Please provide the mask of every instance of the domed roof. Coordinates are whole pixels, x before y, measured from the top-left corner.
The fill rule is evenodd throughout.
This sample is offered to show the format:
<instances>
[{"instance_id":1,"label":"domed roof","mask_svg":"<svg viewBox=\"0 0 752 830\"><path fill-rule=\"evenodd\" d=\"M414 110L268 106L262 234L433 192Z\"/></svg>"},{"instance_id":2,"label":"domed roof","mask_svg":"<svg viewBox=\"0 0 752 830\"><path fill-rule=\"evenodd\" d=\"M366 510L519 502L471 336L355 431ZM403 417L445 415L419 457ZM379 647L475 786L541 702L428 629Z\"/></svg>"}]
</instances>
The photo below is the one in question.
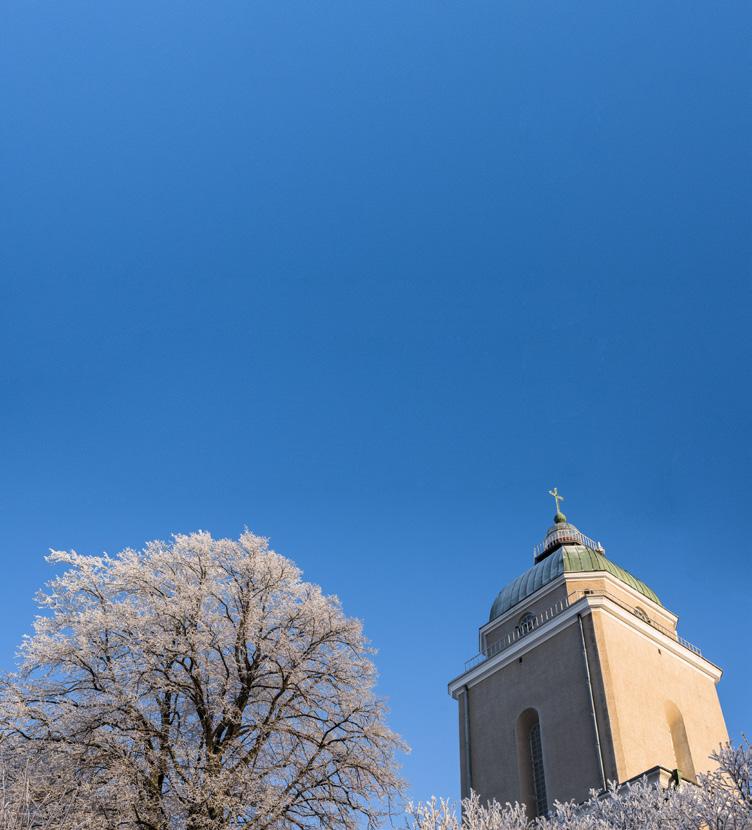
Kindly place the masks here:
<instances>
[{"instance_id":1,"label":"domed roof","mask_svg":"<svg viewBox=\"0 0 752 830\"><path fill-rule=\"evenodd\" d=\"M572 540L586 538L573 526L560 521L550 529L541 547L541 552L536 558L536 564L504 588L498 595L491 609L489 621L499 617L511 608L544 586L563 574L606 571L657 604L661 604L656 594L643 582L605 557L603 549L594 542L592 547L582 544L567 544L568 538L562 538L572 536ZM553 533L563 531L560 538L551 538Z\"/></svg>"}]
</instances>

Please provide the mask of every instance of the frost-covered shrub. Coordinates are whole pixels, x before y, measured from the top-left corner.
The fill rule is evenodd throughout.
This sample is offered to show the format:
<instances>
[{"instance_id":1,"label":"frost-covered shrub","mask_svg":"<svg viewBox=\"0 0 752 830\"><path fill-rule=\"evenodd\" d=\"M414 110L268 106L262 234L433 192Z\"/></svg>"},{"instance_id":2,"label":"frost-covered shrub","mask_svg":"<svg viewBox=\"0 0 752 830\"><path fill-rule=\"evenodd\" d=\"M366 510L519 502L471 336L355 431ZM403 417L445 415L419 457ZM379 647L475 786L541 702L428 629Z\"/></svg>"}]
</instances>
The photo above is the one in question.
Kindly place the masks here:
<instances>
[{"instance_id":1,"label":"frost-covered shrub","mask_svg":"<svg viewBox=\"0 0 752 830\"><path fill-rule=\"evenodd\" d=\"M665 788L642 781L618 788L612 785L606 794L593 794L585 804L556 803L548 816L528 820L524 806L519 804L483 803L475 793L461 803L461 813L448 801L434 798L429 802L408 805L408 830L547 830L752 830L752 748L746 739L738 747L726 746L713 756L719 767L714 772L699 776L698 786L685 782L678 788Z\"/></svg>"}]
</instances>

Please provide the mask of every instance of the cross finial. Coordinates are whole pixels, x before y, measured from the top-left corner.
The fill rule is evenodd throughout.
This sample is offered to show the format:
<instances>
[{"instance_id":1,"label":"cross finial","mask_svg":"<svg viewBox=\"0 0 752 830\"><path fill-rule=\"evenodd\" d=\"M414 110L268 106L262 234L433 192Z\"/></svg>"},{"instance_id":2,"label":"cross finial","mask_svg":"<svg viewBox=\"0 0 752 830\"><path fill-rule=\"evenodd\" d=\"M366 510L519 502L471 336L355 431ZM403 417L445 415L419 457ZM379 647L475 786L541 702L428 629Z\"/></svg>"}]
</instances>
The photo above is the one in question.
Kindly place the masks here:
<instances>
[{"instance_id":1,"label":"cross finial","mask_svg":"<svg viewBox=\"0 0 752 830\"><path fill-rule=\"evenodd\" d=\"M557 515L561 513L560 508L560 501L564 501L564 497L559 494L557 486L552 489L553 490L549 490L549 494L554 498L556 505L556 513Z\"/></svg>"}]
</instances>

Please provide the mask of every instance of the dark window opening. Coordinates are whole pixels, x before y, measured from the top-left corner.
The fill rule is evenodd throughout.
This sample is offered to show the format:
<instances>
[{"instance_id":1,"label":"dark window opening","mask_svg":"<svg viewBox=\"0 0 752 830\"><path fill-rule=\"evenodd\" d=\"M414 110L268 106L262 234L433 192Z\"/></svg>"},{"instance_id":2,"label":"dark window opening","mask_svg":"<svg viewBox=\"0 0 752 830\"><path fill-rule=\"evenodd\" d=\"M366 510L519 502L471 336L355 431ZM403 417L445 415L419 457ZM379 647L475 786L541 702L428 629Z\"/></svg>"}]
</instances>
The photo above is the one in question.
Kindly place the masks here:
<instances>
[{"instance_id":1,"label":"dark window opening","mask_svg":"<svg viewBox=\"0 0 752 830\"><path fill-rule=\"evenodd\" d=\"M516 633L518 637L523 636L537 627L537 618L531 613L527 613L521 617L516 627Z\"/></svg>"},{"instance_id":2,"label":"dark window opening","mask_svg":"<svg viewBox=\"0 0 752 830\"><path fill-rule=\"evenodd\" d=\"M537 815L542 816L546 815L548 811L544 769L543 764L542 745L541 740L540 723L536 722L532 727L529 734L530 753L532 764L532 773L534 794L535 798Z\"/></svg>"},{"instance_id":3,"label":"dark window opening","mask_svg":"<svg viewBox=\"0 0 752 830\"><path fill-rule=\"evenodd\" d=\"M516 727L517 757L520 788L520 802L525 804L529 819L548 814L548 800L546 786L540 721L537 710L529 707L518 716Z\"/></svg>"},{"instance_id":4,"label":"dark window opening","mask_svg":"<svg viewBox=\"0 0 752 830\"><path fill-rule=\"evenodd\" d=\"M634 613L638 618L647 623L650 623L650 619L645 611L639 607L634 608Z\"/></svg>"}]
</instances>

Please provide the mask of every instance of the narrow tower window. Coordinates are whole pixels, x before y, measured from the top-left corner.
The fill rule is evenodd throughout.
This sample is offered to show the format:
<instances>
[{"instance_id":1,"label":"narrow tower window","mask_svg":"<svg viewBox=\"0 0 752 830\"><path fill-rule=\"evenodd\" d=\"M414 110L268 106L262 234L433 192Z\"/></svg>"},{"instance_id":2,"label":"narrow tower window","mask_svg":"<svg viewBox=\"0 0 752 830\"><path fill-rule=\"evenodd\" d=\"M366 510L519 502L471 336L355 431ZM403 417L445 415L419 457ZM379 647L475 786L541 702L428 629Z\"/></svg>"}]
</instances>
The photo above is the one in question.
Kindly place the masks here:
<instances>
[{"instance_id":1,"label":"narrow tower window","mask_svg":"<svg viewBox=\"0 0 752 830\"><path fill-rule=\"evenodd\" d=\"M540 723L537 711L531 708L521 713L517 721L516 734L517 738L518 768L520 784L520 801L525 803L529 818L546 815L548 811L548 804L545 779Z\"/></svg>"},{"instance_id":2,"label":"narrow tower window","mask_svg":"<svg viewBox=\"0 0 752 830\"><path fill-rule=\"evenodd\" d=\"M532 727L529 734L529 741L532 766L532 774L537 816L544 816L547 812L547 798L543 762L540 723L536 722Z\"/></svg>"}]
</instances>

